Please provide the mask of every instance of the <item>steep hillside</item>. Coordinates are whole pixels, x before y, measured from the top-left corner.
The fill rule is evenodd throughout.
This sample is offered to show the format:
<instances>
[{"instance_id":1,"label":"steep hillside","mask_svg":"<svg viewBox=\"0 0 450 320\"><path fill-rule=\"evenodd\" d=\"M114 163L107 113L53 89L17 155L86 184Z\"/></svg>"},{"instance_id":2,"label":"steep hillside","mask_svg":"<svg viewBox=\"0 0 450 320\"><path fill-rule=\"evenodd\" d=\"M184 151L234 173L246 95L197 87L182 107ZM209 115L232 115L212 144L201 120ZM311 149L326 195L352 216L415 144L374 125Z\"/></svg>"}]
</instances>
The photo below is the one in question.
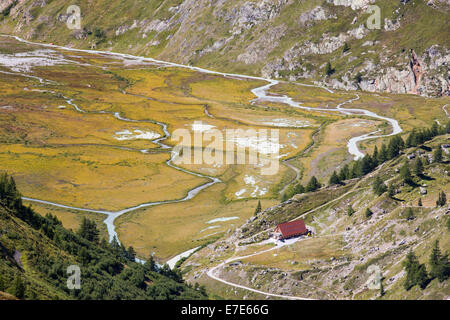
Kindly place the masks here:
<instances>
[{"instance_id":1,"label":"steep hillside","mask_svg":"<svg viewBox=\"0 0 450 320\"><path fill-rule=\"evenodd\" d=\"M194 254L181 267L189 279L206 285L214 296L229 298L353 299L447 299L450 295L450 266L448 260L450 249L450 207L448 203L436 203L443 191L448 197L450 182L448 152L442 151L442 161L436 155L442 144L448 143L450 135L444 134L422 144L400 151L400 155L380 164L370 173L362 177L344 181L341 186L337 185L324 187L315 192L295 195L292 199L264 211L252 218L227 239L213 244ZM271 239L276 224L303 218L314 236L280 242ZM423 278L422 288L414 283L406 290L407 274L404 264L409 252L414 252L419 262L425 266L427 273ZM438 279L429 259L437 240L442 257L442 277ZM379 290L368 285L369 278L377 275L377 269L383 285L383 296ZM423 171L417 168L417 158L425 165ZM411 174L404 173L407 165Z\"/></svg>"},{"instance_id":2,"label":"steep hillside","mask_svg":"<svg viewBox=\"0 0 450 320\"><path fill-rule=\"evenodd\" d=\"M225 71L288 79L292 81L303 80L325 83L334 88L350 90L382 91L398 93L410 93L431 96L450 95L450 83L448 78L450 26L449 12L450 4L448 0L414 0L408 1L376 0L266 0L262 1L246 0L189 0L71 1L81 9L81 30L70 30L66 24L70 16L67 12L69 3L62 0L5 0L0 5L0 32L18 35L27 39L81 47L126 52ZM379 8L380 15L379 27L372 18Z\"/></svg>"},{"instance_id":3,"label":"steep hillside","mask_svg":"<svg viewBox=\"0 0 450 320\"><path fill-rule=\"evenodd\" d=\"M88 225L83 233L76 234L63 228L60 221L50 215L43 217L37 214L31 209L22 205L20 195L15 188L13 179L3 175L0 179L0 300L5 299L137 299L203 299L207 298L203 288L190 286L184 283L179 272L173 272L165 267L159 268L149 262L144 265L134 262L134 250L130 248L126 250L116 242L108 245L104 240L98 243L98 234ZM69 289L67 285L69 276L67 270L70 265L79 266L81 273L81 289Z\"/></svg>"}]
</instances>

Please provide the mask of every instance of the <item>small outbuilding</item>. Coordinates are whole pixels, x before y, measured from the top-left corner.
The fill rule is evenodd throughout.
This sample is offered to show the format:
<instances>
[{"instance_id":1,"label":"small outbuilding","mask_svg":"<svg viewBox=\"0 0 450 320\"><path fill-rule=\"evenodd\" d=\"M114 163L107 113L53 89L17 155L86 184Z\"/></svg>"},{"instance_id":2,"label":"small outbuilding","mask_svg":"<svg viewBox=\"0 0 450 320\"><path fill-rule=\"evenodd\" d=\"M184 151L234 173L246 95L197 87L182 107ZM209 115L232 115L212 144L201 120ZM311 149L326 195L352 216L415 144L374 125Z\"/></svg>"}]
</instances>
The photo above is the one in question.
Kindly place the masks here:
<instances>
[{"instance_id":1,"label":"small outbuilding","mask_svg":"<svg viewBox=\"0 0 450 320\"><path fill-rule=\"evenodd\" d=\"M280 239L288 239L294 237L305 235L309 234L304 221L305 220L296 220L294 221L288 222L277 225L276 229L275 230L275 235Z\"/></svg>"}]
</instances>

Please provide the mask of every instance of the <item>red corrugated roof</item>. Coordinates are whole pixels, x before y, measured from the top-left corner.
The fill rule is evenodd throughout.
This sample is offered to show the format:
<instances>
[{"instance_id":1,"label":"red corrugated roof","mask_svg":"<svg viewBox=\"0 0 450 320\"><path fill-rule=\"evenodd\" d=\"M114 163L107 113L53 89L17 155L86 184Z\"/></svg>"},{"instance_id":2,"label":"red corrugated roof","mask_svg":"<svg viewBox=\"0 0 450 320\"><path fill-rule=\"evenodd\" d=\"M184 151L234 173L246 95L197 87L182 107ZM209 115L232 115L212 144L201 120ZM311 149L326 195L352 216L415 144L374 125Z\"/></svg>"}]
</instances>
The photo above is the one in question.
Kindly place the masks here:
<instances>
[{"instance_id":1,"label":"red corrugated roof","mask_svg":"<svg viewBox=\"0 0 450 320\"><path fill-rule=\"evenodd\" d=\"M304 220L295 220L297 221L288 222L281 224L277 225L277 230L279 230L284 238L293 237L293 236L306 234L308 231L305 225L305 224Z\"/></svg>"}]
</instances>

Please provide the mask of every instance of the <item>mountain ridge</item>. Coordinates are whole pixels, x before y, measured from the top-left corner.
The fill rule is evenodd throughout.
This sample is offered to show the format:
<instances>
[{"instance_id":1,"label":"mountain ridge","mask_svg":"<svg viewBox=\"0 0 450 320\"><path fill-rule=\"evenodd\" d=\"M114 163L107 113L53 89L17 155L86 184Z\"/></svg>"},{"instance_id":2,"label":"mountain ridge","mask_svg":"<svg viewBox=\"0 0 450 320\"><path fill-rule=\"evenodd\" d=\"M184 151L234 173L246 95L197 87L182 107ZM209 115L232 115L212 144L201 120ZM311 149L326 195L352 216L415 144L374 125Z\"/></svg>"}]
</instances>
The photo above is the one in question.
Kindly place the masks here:
<instances>
[{"instance_id":1,"label":"mountain ridge","mask_svg":"<svg viewBox=\"0 0 450 320\"><path fill-rule=\"evenodd\" d=\"M0 8L4 18L0 20L0 31L19 35L29 40L38 40L86 48L97 48L154 57L163 60L209 68L216 67L228 71L295 81L305 80L326 85L334 89L417 94L428 96L450 95L450 84L447 74L450 61L449 40L449 1L330 1L302 1L280 0L248 1L166 0L149 4L144 1L134 0L124 4L118 1L80 3L82 30L67 29L66 23L71 15L66 13L67 5L61 0L21 1L8 0ZM378 5L381 13L380 23L381 29L370 30L367 26L369 5ZM324 70L329 61L334 73L327 75ZM94 16L91 12L102 12Z\"/></svg>"}]
</instances>

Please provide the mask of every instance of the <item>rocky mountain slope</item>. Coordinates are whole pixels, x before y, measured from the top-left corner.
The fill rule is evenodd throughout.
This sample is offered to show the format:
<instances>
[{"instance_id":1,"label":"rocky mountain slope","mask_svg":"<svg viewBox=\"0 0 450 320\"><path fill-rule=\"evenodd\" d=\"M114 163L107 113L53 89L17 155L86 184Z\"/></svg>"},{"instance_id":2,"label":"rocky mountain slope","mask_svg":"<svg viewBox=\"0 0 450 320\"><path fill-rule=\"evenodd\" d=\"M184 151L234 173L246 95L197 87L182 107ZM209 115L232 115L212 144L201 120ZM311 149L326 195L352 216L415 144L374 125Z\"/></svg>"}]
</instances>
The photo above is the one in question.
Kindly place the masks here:
<instances>
[{"instance_id":1,"label":"rocky mountain slope","mask_svg":"<svg viewBox=\"0 0 450 320\"><path fill-rule=\"evenodd\" d=\"M450 204L436 206L436 201L443 190L448 195L450 185L448 160L440 163L432 163L425 165L423 173L419 175L412 174L411 180L406 184L402 172L406 163L413 169L417 158L427 159L450 138L448 134L436 138L420 146L403 150L401 155L378 166L373 172L358 179L347 180L342 186L327 186L315 192L296 195L291 199L258 214L225 239L209 246L194 254L182 265L182 271L188 275L188 279L205 284L214 296L229 298L274 298L268 294L311 299L447 299L450 295L449 280L441 281L432 277L428 278L425 288L414 286L407 291L404 286L406 279L404 263L409 252L414 252L430 274L429 259L436 241L442 253L448 255L450 247ZM276 224L303 218L314 236L294 241L289 240L276 246L270 238ZM383 295L368 283L378 270L383 286ZM389 190L374 191L373 185L379 178ZM229 284L217 283L217 278L225 282ZM261 294L251 289L267 293Z\"/></svg>"},{"instance_id":2,"label":"rocky mountain slope","mask_svg":"<svg viewBox=\"0 0 450 320\"><path fill-rule=\"evenodd\" d=\"M81 30L70 30L66 24L71 15L67 13L69 2L61 0L3 0L0 4L0 32L14 34L32 40L51 42L79 47L126 52L229 72L233 71L282 79L319 82L338 89L376 91L419 94L429 96L450 95L450 83L448 71L450 61L449 42L450 37L449 0L320 0L258 0L169 0L147 1L140 0L122 1L76 1L81 10ZM379 29L372 15L377 12L378 7L380 12Z\"/></svg>"}]
</instances>

